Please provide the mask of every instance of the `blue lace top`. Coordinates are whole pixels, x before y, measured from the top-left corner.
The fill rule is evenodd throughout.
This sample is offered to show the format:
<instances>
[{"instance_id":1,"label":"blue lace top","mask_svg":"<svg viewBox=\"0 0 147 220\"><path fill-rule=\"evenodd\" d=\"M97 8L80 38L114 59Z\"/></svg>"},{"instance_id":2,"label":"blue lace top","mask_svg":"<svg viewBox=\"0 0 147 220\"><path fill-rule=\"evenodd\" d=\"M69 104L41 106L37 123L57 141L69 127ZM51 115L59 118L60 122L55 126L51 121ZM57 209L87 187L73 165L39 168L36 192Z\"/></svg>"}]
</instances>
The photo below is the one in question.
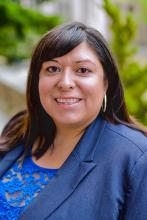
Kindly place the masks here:
<instances>
[{"instance_id":1,"label":"blue lace top","mask_svg":"<svg viewBox=\"0 0 147 220\"><path fill-rule=\"evenodd\" d=\"M50 179L54 176L57 171L57 169L49 169L40 167L33 162L31 157L27 157L24 161L22 165L19 161L16 161L14 165L6 172L0 180L0 220L17 220L20 215L23 211L28 205L40 192L48 183Z\"/></svg>"}]
</instances>

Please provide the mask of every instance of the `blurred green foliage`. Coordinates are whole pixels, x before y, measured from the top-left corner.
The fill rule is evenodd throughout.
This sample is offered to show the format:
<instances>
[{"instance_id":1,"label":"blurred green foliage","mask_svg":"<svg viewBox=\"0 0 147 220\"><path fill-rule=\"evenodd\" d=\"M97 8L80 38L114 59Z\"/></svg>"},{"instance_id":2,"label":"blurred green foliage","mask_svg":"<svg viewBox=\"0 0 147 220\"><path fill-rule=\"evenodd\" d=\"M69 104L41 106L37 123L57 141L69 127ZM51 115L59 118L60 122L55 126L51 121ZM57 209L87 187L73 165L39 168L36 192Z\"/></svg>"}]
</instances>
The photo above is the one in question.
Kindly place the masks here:
<instances>
[{"instance_id":1,"label":"blurred green foliage","mask_svg":"<svg viewBox=\"0 0 147 220\"><path fill-rule=\"evenodd\" d=\"M36 41L40 38L40 36L50 29L57 25L61 23L61 19L58 15L52 16L46 16L37 11L30 9L22 7L20 4L12 2L13 1L8 0L2 1L4 0L0 0L0 55L6 57L8 62L12 62L18 60L19 60L30 57L32 47Z\"/></svg>"},{"instance_id":2,"label":"blurred green foliage","mask_svg":"<svg viewBox=\"0 0 147 220\"><path fill-rule=\"evenodd\" d=\"M143 21L147 24L147 15L146 17L147 9L147 1L145 0L136 0L136 4L137 2L140 6L140 19ZM135 1L131 0L129 1L133 2Z\"/></svg>"},{"instance_id":3,"label":"blurred green foliage","mask_svg":"<svg viewBox=\"0 0 147 220\"><path fill-rule=\"evenodd\" d=\"M134 0L136 1L132 0L115 0L116 3L120 3L124 4L125 3L129 5L133 5L133 3L136 8L137 6L137 12L134 18L135 21L136 19L136 22L140 22L141 21L143 23L147 24L147 18L146 14L147 10L147 0Z\"/></svg>"},{"instance_id":4,"label":"blurred green foliage","mask_svg":"<svg viewBox=\"0 0 147 220\"><path fill-rule=\"evenodd\" d=\"M128 109L131 115L135 116L137 119L145 125L147 125L147 65L143 66L139 64L139 63L135 61L134 56L138 48L134 44L134 40L137 28L136 23L133 17L133 14L129 13L126 15L124 15L120 8L111 1L113 0L103 0L103 7L110 20L110 24L109 28L110 28L112 34L111 47L117 61L121 76L125 89L125 93Z\"/></svg>"}]
</instances>

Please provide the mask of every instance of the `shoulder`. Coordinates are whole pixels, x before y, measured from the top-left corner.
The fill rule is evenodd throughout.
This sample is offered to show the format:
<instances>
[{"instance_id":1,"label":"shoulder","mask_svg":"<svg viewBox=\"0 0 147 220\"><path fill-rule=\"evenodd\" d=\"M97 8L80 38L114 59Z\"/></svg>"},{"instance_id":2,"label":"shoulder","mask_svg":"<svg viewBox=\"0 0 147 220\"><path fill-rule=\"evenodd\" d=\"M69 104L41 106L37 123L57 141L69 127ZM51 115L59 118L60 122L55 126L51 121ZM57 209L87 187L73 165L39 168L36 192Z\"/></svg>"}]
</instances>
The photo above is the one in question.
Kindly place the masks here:
<instances>
[{"instance_id":1,"label":"shoulder","mask_svg":"<svg viewBox=\"0 0 147 220\"><path fill-rule=\"evenodd\" d=\"M108 123L107 121L105 129L105 133L109 136L109 139L114 140L116 142L118 141L120 146L124 144L133 148L138 149L138 151L142 152L143 153L147 151L147 137L142 133L136 129L134 129L125 125L121 124L115 125L117 124Z\"/></svg>"},{"instance_id":2,"label":"shoulder","mask_svg":"<svg viewBox=\"0 0 147 220\"><path fill-rule=\"evenodd\" d=\"M128 173L131 173L131 171L135 165L137 165L141 158L142 159L143 159L147 168L147 161L146 157L147 153L147 137L146 137L139 131L126 126L122 124L115 125L108 122L105 122L105 126L95 152L95 155L96 161L98 157L99 159L99 155L106 164L105 165L110 168L114 169L121 170L123 169L128 171Z\"/></svg>"},{"instance_id":3,"label":"shoulder","mask_svg":"<svg viewBox=\"0 0 147 220\"><path fill-rule=\"evenodd\" d=\"M8 150L10 151L0 152L0 163L4 158L4 160L7 159L11 161L12 159L12 162L14 158L14 160L20 156L21 156L21 155L24 151L24 146L25 145L21 144L17 146L12 149Z\"/></svg>"},{"instance_id":4,"label":"shoulder","mask_svg":"<svg viewBox=\"0 0 147 220\"><path fill-rule=\"evenodd\" d=\"M100 139L97 145L95 153L95 161L99 163L98 169L100 165L104 171L105 170L106 170L106 174L111 173L112 177L114 174L114 179L118 181L123 180L124 176L125 176L127 180L128 178L133 177L133 181L132 179L131 182L135 181L134 179L134 175L138 176L137 175L147 171L147 137L146 137L140 132L134 129L128 127L122 124L115 125L107 122L105 122L105 126Z\"/></svg>"}]
</instances>

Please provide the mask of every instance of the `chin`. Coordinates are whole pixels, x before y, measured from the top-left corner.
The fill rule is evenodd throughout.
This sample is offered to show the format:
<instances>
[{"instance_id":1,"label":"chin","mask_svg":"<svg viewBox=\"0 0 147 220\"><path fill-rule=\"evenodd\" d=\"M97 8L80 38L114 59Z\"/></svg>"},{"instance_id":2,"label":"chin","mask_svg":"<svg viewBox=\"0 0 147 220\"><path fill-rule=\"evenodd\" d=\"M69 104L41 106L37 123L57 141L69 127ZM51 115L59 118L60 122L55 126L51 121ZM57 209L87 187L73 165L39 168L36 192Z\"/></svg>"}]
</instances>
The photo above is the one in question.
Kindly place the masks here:
<instances>
[{"instance_id":1,"label":"chin","mask_svg":"<svg viewBox=\"0 0 147 220\"><path fill-rule=\"evenodd\" d=\"M77 117L74 121L72 118L72 120L68 118L68 119L60 121L56 122L58 121L55 121L56 127L65 128L73 128L80 129L80 128L82 129L87 127L91 122L92 121L94 120L92 119L87 118L89 119L83 119L77 120Z\"/></svg>"}]
</instances>

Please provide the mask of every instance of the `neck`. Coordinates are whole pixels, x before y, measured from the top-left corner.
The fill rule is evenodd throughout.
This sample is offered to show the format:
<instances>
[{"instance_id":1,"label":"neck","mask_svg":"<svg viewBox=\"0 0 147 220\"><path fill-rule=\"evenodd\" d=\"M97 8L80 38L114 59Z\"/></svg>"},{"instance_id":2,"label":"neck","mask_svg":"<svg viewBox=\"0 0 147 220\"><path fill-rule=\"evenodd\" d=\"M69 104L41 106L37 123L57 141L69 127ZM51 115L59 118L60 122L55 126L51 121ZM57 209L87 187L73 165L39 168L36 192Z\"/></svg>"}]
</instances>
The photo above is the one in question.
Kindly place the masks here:
<instances>
[{"instance_id":1,"label":"neck","mask_svg":"<svg viewBox=\"0 0 147 220\"><path fill-rule=\"evenodd\" d=\"M84 132L85 128L83 129L70 129L66 130L60 129L58 128L54 142L54 146L49 148L47 152L38 160L34 159L34 161L38 164L43 167L52 167L56 168L61 167L64 162L68 157L73 150L77 144L81 137Z\"/></svg>"},{"instance_id":2,"label":"neck","mask_svg":"<svg viewBox=\"0 0 147 220\"><path fill-rule=\"evenodd\" d=\"M69 129L65 130L61 129L57 129L56 137L55 138L54 142L54 146L57 150L58 146L60 149L67 149L65 148L69 149L74 148L74 147L77 143L83 134L85 129L79 129L75 128L77 129Z\"/></svg>"}]
</instances>

